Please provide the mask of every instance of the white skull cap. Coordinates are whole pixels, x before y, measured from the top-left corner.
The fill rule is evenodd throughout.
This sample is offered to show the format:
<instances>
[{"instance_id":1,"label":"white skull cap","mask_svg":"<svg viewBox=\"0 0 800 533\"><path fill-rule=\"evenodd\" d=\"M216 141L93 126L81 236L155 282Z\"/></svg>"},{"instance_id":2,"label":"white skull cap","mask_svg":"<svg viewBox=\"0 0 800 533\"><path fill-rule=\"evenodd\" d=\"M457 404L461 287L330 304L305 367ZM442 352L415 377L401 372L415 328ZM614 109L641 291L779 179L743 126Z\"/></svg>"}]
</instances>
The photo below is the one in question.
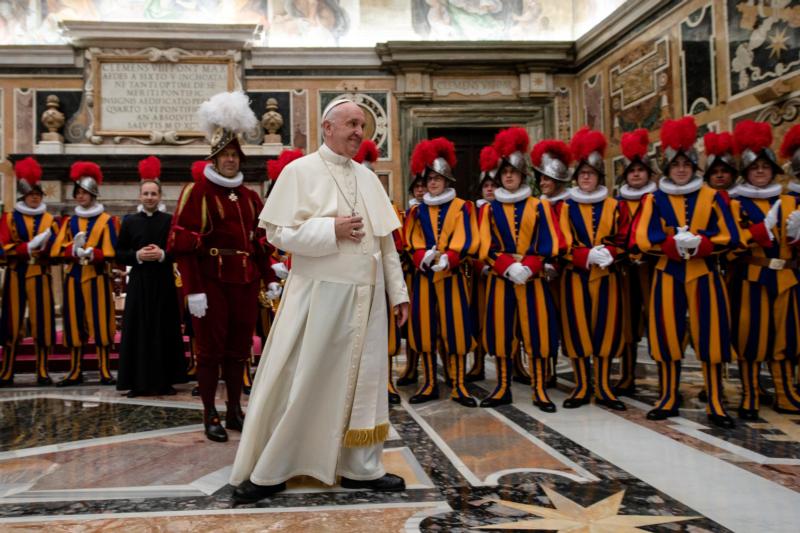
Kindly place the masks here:
<instances>
[{"instance_id":1,"label":"white skull cap","mask_svg":"<svg viewBox=\"0 0 800 533\"><path fill-rule=\"evenodd\" d=\"M342 104L347 103L354 103L351 99L345 98L340 97L335 99L328 104L324 110L322 114L322 121L326 120L331 111L336 107Z\"/></svg>"}]
</instances>

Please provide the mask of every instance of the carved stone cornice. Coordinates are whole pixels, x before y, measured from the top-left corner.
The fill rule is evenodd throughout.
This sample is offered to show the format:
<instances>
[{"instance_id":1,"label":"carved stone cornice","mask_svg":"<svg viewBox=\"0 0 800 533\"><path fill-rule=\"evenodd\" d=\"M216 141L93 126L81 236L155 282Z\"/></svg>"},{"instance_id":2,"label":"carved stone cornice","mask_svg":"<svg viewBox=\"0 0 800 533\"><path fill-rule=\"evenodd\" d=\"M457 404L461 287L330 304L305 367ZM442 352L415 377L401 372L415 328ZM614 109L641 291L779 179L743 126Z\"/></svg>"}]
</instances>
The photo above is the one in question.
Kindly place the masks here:
<instances>
[{"instance_id":1,"label":"carved stone cornice","mask_svg":"<svg viewBox=\"0 0 800 533\"><path fill-rule=\"evenodd\" d=\"M81 57L73 48L65 45L0 45L0 67L49 68L76 68L82 66Z\"/></svg>"}]
</instances>

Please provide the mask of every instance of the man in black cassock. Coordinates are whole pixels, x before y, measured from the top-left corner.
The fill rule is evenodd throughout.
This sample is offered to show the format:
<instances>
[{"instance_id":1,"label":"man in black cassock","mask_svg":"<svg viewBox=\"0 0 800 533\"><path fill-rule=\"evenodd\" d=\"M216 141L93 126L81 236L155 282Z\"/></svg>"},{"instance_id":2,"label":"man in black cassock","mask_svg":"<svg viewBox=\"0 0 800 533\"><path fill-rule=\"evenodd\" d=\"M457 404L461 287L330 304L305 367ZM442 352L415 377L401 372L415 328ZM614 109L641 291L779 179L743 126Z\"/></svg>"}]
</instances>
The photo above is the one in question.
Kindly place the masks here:
<instances>
[{"instance_id":1,"label":"man in black cassock","mask_svg":"<svg viewBox=\"0 0 800 533\"><path fill-rule=\"evenodd\" d=\"M129 390L128 396L176 394L172 384L187 382L185 356L172 260L166 253L166 244L172 218L161 203L160 161L152 155L139 163L141 204L137 212L124 218L120 232L116 254L117 261L131 267L123 319L117 390Z\"/></svg>"}]
</instances>

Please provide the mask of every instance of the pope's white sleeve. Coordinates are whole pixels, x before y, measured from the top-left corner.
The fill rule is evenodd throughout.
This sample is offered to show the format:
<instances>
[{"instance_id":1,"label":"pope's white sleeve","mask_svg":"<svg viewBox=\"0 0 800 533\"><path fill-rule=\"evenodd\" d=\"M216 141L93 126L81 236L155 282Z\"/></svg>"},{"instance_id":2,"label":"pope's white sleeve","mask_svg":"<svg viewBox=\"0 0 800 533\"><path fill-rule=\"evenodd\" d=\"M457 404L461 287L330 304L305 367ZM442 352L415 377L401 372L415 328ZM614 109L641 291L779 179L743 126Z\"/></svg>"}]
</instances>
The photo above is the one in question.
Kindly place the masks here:
<instances>
[{"instance_id":1,"label":"pope's white sleeve","mask_svg":"<svg viewBox=\"0 0 800 533\"><path fill-rule=\"evenodd\" d=\"M338 252L334 223L335 219L331 217L317 217L309 219L298 226L278 226L268 223L264 224L268 241L275 247L288 253L311 257L320 257L333 254Z\"/></svg>"},{"instance_id":2,"label":"pope's white sleeve","mask_svg":"<svg viewBox=\"0 0 800 533\"><path fill-rule=\"evenodd\" d=\"M409 302L409 298L398 254L396 250L394 241L392 236L388 235L380 238L380 242L385 282L387 296L392 307L405 302Z\"/></svg>"}]
</instances>

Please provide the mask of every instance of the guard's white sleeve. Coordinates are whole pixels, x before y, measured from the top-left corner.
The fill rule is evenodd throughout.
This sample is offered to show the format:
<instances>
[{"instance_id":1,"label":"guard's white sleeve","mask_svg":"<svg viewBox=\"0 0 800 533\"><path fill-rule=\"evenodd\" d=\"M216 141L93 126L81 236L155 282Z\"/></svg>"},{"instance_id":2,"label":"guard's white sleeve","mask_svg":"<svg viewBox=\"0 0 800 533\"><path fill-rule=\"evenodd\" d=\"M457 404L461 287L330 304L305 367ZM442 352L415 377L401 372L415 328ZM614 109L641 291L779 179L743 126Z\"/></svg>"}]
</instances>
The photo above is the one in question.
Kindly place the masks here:
<instances>
[{"instance_id":1,"label":"guard's white sleeve","mask_svg":"<svg viewBox=\"0 0 800 533\"><path fill-rule=\"evenodd\" d=\"M331 217L318 217L310 219L298 226L288 227L278 226L268 223L264 224L268 241L275 247L288 253L311 257L320 257L333 254L338 252L335 230L335 219Z\"/></svg>"}]
</instances>

